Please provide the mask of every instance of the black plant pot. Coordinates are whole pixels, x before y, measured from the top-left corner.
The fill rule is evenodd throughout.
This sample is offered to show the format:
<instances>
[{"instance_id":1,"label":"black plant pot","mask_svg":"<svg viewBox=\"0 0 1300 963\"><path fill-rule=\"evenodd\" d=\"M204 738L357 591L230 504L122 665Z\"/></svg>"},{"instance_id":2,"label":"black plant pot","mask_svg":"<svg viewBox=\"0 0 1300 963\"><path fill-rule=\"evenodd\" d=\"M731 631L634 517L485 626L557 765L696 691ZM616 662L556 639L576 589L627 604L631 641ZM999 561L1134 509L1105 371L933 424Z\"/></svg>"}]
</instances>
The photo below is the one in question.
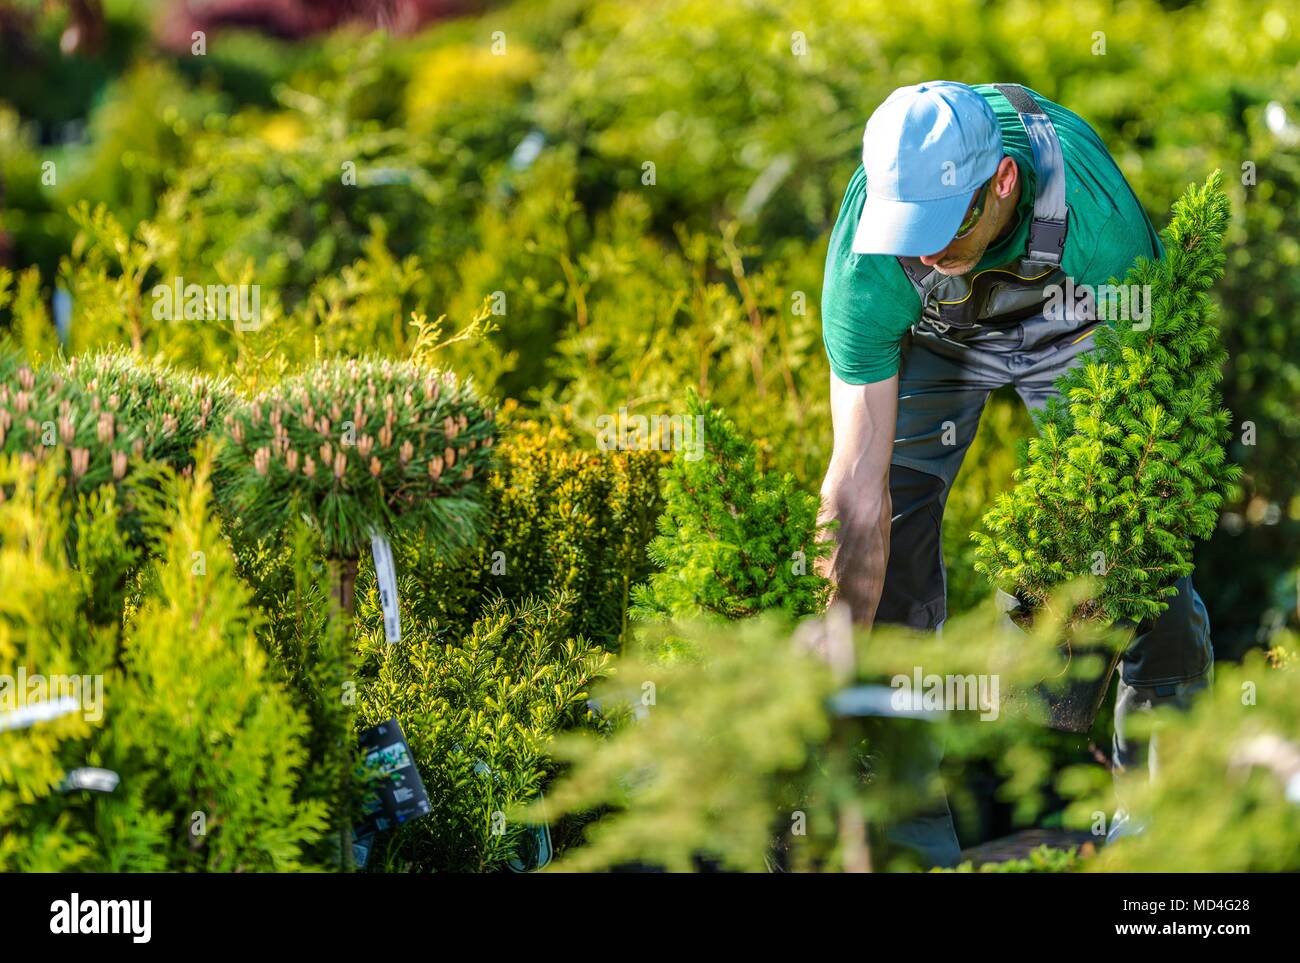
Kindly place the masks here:
<instances>
[{"instance_id":1,"label":"black plant pot","mask_svg":"<svg viewBox=\"0 0 1300 963\"><path fill-rule=\"evenodd\" d=\"M1061 659L1060 673L1041 680L1030 692L1044 703L1048 711L1048 727L1058 731L1082 733L1090 730L1104 701L1124 649L1100 645L1078 645L1067 638L1056 647ZM1034 613L1021 599L999 589L995 595L1006 626L1028 635L1026 626L1032 624ZM1075 662L1093 656L1103 668L1099 673L1080 674Z\"/></svg>"}]
</instances>

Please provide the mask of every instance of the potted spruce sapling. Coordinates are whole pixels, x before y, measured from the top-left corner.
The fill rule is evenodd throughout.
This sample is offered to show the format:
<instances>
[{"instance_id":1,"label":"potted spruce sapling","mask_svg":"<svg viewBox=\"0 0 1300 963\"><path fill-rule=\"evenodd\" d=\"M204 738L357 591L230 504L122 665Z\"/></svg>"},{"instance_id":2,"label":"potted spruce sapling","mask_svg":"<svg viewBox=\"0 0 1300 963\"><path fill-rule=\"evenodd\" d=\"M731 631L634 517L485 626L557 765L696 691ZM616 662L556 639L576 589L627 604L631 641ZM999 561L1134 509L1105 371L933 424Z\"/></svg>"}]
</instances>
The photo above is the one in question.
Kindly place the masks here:
<instances>
[{"instance_id":1,"label":"potted spruce sapling","mask_svg":"<svg viewBox=\"0 0 1300 963\"><path fill-rule=\"evenodd\" d=\"M1023 627L1052 604L1053 590L1068 582L1091 578L1093 590L1071 600L1069 612L1051 612L1065 627L1060 650L1071 662L1059 681L1044 683L1052 727L1073 731L1087 730L1096 716L1125 643L1140 624L1163 612L1179 578L1192 572L1194 542L1212 534L1221 505L1232 494L1241 469L1226 462L1230 415L1222 406L1218 384L1225 353L1219 342L1209 290L1223 272L1222 242L1230 208L1217 171L1201 186L1191 185L1174 207L1172 219L1162 234L1167 255L1158 262L1140 258L1123 281L1130 291L1149 285L1148 316L1101 327L1088 360L1059 379L1060 393L1036 419L1040 435L1027 444L1012 490L1000 496L984 518L985 532L977 532L977 569L992 580L1011 619ZM1109 625L1118 628L1109 645L1090 648L1083 640Z\"/></svg>"},{"instance_id":2,"label":"potted spruce sapling","mask_svg":"<svg viewBox=\"0 0 1300 963\"><path fill-rule=\"evenodd\" d=\"M472 384L448 372L406 361L366 358L328 360L286 379L228 412L225 419L227 442L222 456L228 476L227 506L250 533L281 532L294 517L304 517L319 530L322 548L331 566L331 589L338 611L351 615L359 555L377 538L420 537L438 551L453 553L473 542L482 514L481 484L495 437L494 412L478 396Z\"/></svg>"}]
</instances>

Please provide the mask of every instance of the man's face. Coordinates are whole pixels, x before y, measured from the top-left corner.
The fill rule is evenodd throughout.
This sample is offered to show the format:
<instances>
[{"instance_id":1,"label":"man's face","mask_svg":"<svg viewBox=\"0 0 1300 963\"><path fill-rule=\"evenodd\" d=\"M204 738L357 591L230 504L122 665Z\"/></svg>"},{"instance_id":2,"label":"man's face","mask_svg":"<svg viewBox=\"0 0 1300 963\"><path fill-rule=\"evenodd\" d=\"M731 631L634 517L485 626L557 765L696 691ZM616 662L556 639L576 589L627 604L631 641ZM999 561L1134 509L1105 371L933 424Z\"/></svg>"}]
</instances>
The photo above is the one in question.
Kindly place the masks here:
<instances>
[{"instance_id":1,"label":"man's face","mask_svg":"<svg viewBox=\"0 0 1300 963\"><path fill-rule=\"evenodd\" d=\"M979 220L966 236L954 239L943 249L933 254L919 257L921 262L948 276L960 276L972 270L1009 221L1008 205L1014 206L1014 195L999 196L999 181L1003 179L1001 167L989 184L983 198L983 213ZM972 206L980 196L978 191L972 201Z\"/></svg>"}]
</instances>

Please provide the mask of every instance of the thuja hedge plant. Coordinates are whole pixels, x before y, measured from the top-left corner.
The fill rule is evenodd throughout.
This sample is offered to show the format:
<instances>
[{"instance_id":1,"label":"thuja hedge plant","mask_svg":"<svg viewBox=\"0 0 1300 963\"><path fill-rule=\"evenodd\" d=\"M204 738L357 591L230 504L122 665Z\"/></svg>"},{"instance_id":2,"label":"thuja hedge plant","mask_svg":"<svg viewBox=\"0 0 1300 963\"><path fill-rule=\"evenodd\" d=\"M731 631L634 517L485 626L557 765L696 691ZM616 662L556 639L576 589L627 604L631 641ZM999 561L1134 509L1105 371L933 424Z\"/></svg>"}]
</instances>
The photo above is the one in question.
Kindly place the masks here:
<instances>
[{"instance_id":1,"label":"thuja hedge plant","mask_svg":"<svg viewBox=\"0 0 1300 963\"><path fill-rule=\"evenodd\" d=\"M1222 407L1218 384L1225 353L1219 343L1209 290L1223 274L1222 243L1230 208L1217 170L1202 186L1191 186L1174 206L1172 220L1162 233L1166 254L1161 260L1139 259L1122 281L1128 291L1149 290L1147 317L1102 326L1087 361L1058 379L1059 394L1036 419L1040 435L1029 442L1012 491L1000 495L984 518L986 532L976 532L976 567L1016 601L1017 619L1048 606L1053 588L1080 577L1096 576L1098 589L1062 616L1067 627L1084 622L1132 628L1165 610L1177 579L1192 572L1194 543L1211 535L1224 500L1231 497L1242 470L1226 461L1230 414Z\"/></svg>"},{"instance_id":2,"label":"thuja hedge plant","mask_svg":"<svg viewBox=\"0 0 1300 963\"><path fill-rule=\"evenodd\" d=\"M1026 686L1052 669L1058 623L1045 618L1027 638L1002 626L994 606L988 603L952 619L941 636L926 641L924 672L932 678L990 680L964 711L926 711L919 690L900 689L896 680L911 681L917 666L917 634L899 626L882 626L856 639L846 613L833 612L793 627L778 609L735 621L704 620L644 625L635 649L617 660L594 690L595 700L616 723L608 733L569 732L558 735L551 753L565 768L542 805L518 810L523 821L600 811L603 817L584 827L585 844L561 855L559 869L606 870L639 863L679 871L718 869L824 871L916 869L915 857L890 844L886 831L932 803L915 761L942 744L949 767L986 760L1013 787L1028 819L1040 814L1054 771L1049 748L1026 737L1042 725L1038 715L1007 699L1015 685ZM686 638L693 658L662 659L668 635ZM890 709L913 712L913 718L890 718Z\"/></svg>"},{"instance_id":3,"label":"thuja hedge plant","mask_svg":"<svg viewBox=\"0 0 1300 963\"><path fill-rule=\"evenodd\" d=\"M91 600L97 580L116 578L116 558L123 548L109 483L69 513L63 496L65 451L57 451L41 463L0 456L0 482L9 494L0 505L0 576L25 590L0 596L0 676L29 680L23 692L7 691L0 734L0 869L12 871L287 871L315 866L309 851L326 829L328 800L303 790L308 722L258 642L259 619L212 511L207 462L200 461L189 480L164 469L160 490L139 505L154 553L129 608L100 619ZM46 694L45 704L76 680L75 709L45 720L21 718L33 677L70 680ZM67 528L75 521L82 532L69 553Z\"/></svg>"},{"instance_id":4,"label":"thuja hedge plant","mask_svg":"<svg viewBox=\"0 0 1300 963\"><path fill-rule=\"evenodd\" d=\"M1300 776L1300 706L1296 699L1300 663L1271 660L1256 649L1237 664L1216 665L1215 684L1185 712L1162 710L1145 724L1144 736L1158 726L1160 773L1157 779L1136 781L1125 800L1133 811L1145 814L1144 831L1105 848L1087 868L1104 872L1294 872L1300 869L1300 805L1296 805ZM1077 770L1062 780L1067 794L1075 797L1066 818L1078 827L1093 824L1110 785L1097 786Z\"/></svg>"}]
</instances>

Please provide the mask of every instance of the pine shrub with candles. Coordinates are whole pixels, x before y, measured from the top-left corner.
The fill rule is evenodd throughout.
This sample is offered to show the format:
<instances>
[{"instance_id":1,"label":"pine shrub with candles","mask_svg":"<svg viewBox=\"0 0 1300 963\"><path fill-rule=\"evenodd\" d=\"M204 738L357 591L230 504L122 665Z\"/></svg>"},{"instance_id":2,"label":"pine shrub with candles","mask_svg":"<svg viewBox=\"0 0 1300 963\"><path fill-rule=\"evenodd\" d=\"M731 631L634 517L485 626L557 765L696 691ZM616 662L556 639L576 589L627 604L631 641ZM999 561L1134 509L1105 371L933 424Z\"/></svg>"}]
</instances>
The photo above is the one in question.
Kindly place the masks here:
<instances>
[{"instance_id":1,"label":"pine shrub with candles","mask_svg":"<svg viewBox=\"0 0 1300 963\"><path fill-rule=\"evenodd\" d=\"M227 508L247 531L258 534L283 530L301 512L317 524L327 558L356 560L375 532L391 537L418 534L437 549L451 553L471 543L481 516L481 479L490 462L496 427L492 410L481 401L472 384L450 373L406 362L370 358L328 360L282 381L228 413L223 464L228 473Z\"/></svg>"},{"instance_id":2,"label":"pine shrub with candles","mask_svg":"<svg viewBox=\"0 0 1300 963\"><path fill-rule=\"evenodd\" d=\"M1148 317L1140 322L1120 319L1098 329L1096 347L1086 362L1059 379L1060 394L1037 420L1041 435L1030 441L1013 490L1000 496L983 520L988 533L976 533L978 570L1033 607L1045 605L1052 588L1079 576L1101 576L1099 593L1079 604L1069 618L1112 622L1123 618L1137 622L1163 612L1176 580L1192 571L1194 541L1211 535L1220 509L1242 471L1225 459L1231 414L1222 407L1218 385L1225 353L1219 342L1209 290L1224 272L1223 238L1230 206L1217 171L1201 186L1190 186L1174 207L1172 220L1162 234L1167 256L1157 261L1139 259L1122 282L1132 291L1149 284Z\"/></svg>"},{"instance_id":3,"label":"pine shrub with candles","mask_svg":"<svg viewBox=\"0 0 1300 963\"><path fill-rule=\"evenodd\" d=\"M211 377L178 369L161 360L146 361L121 348L103 350L71 359L64 369L68 378L75 379L86 389L92 410L101 415L111 412L118 431L125 431L132 439L132 452L135 457L164 462L180 472L193 466L193 449L198 442L217 426L234 400L228 379Z\"/></svg>"},{"instance_id":4,"label":"pine shrub with candles","mask_svg":"<svg viewBox=\"0 0 1300 963\"><path fill-rule=\"evenodd\" d=\"M74 359L63 365L30 366L13 354L0 355L0 450L34 462L43 461L58 447L69 453L67 479L72 490L90 492L106 481L121 482L132 467L148 462L163 462L181 472L192 465L192 448L229 403L230 394L225 381L184 374L164 364L140 361L126 351L111 350Z\"/></svg>"}]
</instances>

